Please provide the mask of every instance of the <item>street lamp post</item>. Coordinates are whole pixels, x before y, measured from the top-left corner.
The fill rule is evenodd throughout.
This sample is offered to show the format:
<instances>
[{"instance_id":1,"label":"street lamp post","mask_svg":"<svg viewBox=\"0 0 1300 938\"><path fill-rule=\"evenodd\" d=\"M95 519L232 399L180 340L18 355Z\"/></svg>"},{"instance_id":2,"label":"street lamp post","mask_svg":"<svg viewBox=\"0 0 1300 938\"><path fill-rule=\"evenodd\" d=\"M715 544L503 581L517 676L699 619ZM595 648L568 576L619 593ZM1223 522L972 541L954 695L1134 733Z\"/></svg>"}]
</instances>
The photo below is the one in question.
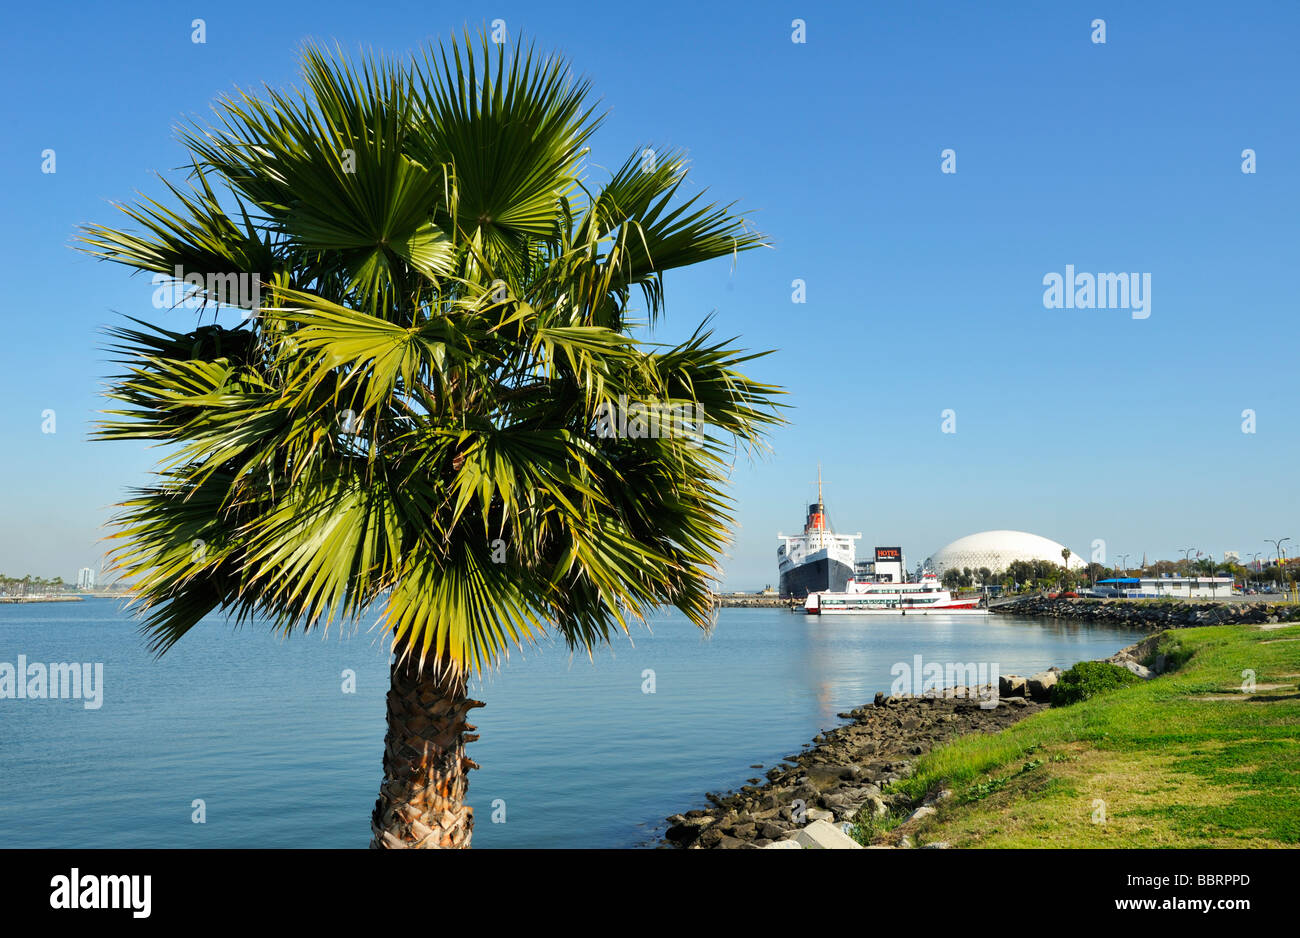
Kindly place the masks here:
<instances>
[{"instance_id":1,"label":"street lamp post","mask_svg":"<svg viewBox=\"0 0 1300 938\"><path fill-rule=\"evenodd\" d=\"M1181 549L1185 556L1185 560L1188 594L1188 598L1191 599L1190 554L1195 551L1200 554L1195 547Z\"/></svg>"},{"instance_id":2,"label":"street lamp post","mask_svg":"<svg viewBox=\"0 0 1300 938\"><path fill-rule=\"evenodd\" d=\"M1117 555L1121 562L1121 577L1125 577L1127 574L1127 558L1131 555L1126 553ZM1125 595L1121 586L1119 588L1121 592L1121 595Z\"/></svg>"},{"instance_id":3,"label":"street lamp post","mask_svg":"<svg viewBox=\"0 0 1300 938\"><path fill-rule=\"evenodd\" d=\"M1283 590L1283 594L1286 595L1287 589L1285 571L1285 555L1284 550L1281 545L1292 538L1285 537L1280 539L1264 539L1267 541L1274 544L1277 551L1279 574L1282 580Z\"/></svg>"}]
</instances>

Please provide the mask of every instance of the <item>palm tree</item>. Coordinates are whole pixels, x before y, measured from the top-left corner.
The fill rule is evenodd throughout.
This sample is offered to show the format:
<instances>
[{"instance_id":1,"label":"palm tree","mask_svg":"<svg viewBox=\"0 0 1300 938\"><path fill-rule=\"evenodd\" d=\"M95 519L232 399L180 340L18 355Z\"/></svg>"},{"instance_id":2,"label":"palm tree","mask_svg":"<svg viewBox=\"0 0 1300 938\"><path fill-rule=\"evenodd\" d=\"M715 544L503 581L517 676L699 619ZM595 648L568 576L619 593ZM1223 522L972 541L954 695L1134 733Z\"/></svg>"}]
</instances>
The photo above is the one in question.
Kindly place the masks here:
<instances>
[{"instance_id":1,"label":"palm tree","mask_svg":"<svg viewBox=\"0 0 1300 938\"><path fill-rule=\"evenodd\" d=\"M137 233L94 224L82 232L83 251L165 278L192 273L214 322L173 330L139 320L112 330L119 363L99 439L149 439L170 449L154 480L119 506L112 553L114 570L129 578L153 651L163 654L209 612L264 620L285 634L355 622L372 609L393 643L382 783L370 826L374 847L468 847L474 818L465 800L472 730L467 680L552 631L587 652L661 604L675 607L703 629L712 623L711 581L732 520L724 485L737 445L751 451L778 420L777 388L748 379L736 368L754 357L700 327L679 345L654 345L638 337L634 295L651 323L664 312L664 273L763 244L733 210L682 196L687 170L680 152L635 153L598 188L584 179L585 144L596 127L587 82L573 79L561 58L464 39L404 63L369 56L356 64L312 46L304 53L305 90L221 98L215 124L180 132L191 155L188 185L167 182L170 206L148 199L122 208ZM700 432L647 434L601 419L640 402L690 410ZM216 304L239 276L258 278L261 295L251 316L230 328L216 322Z\"/></svg>"}]
</instances>

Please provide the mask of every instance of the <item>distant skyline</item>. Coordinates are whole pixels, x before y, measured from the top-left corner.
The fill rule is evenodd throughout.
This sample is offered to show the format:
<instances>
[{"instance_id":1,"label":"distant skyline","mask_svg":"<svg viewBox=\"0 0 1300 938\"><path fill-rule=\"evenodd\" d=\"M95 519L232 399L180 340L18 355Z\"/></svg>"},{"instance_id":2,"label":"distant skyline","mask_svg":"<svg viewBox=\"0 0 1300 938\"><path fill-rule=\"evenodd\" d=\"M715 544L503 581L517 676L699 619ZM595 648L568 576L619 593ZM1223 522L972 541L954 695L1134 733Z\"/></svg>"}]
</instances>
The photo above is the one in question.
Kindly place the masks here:
<instances>
[{"instance_id":1,"label":"distant skyline","mask_svg":"<svg viewBox=\"0 0 1300 938\"><path fill-rule=\"evenodd\" d=\"M175 124L207 116L218 93L296 82L297 51L308 38L405 55L454 31L504 20L508 33L565 53L610 111L590 154L595 179L635 147L684 147L713 200L737 201L774 246L669 278L667 316L655 336L678 339L711 314L717 335L775 353L752 364L753 376L787 388L790 424L772 434L772 452L752 463L738 454L733 486L739 530L725 565L724 589L757 589L776 582L776 534L800 529L822 463L831 523L874 544L902 545L911 565L961 536L990 529L1024 530L1059 541L1084 558L1102 538L1109 558L1179 559L1187 546L1208 554L1272 552L1265 538L1291 537L1286 553L1299 552L1296 263L1300 253L1300 130L1295 119L1300 13L1295 3L1101 5L1075 2L881 5L660 3L650 7L607 7L594 19L589 4L387 4L381 17L349 3L232 4L188 12L159 3L93 8L29 5L0 13L0 70L11 88L0 155L7 281L0 372L0 574L74 578L80 566L99 570L110 507L147 479L158 453L143 446L87 440L110 364L103 331L129 314L190 329L194 314L154 310L150 282L70 249L79 223L117 221L109 201L164 194L154 170L179 179ZM1065 275L1083 294L1046 296ZM1112 273L1134 275L1127 307ZM193 17L204 17L206 43L192 43ZM1106 43L1095 43L1095 19L1105 19Z\"/></svg>"}]
</instances>

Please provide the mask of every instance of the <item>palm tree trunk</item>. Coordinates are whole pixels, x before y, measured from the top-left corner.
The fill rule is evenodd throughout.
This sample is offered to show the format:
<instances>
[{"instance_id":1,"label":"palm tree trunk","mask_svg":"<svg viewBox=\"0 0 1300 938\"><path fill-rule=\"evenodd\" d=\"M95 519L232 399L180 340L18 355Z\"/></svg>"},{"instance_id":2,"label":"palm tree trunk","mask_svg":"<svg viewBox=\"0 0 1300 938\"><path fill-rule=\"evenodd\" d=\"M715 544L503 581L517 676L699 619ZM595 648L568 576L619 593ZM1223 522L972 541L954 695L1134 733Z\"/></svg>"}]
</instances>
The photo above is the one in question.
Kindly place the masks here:
<instances>
[{"instance_id":1,"label":"palm tree trunk","mask_svg":"<svg viewBox=\"0 0 1300 938\"><path fill-rule=\"evenodd\" d=\"M465 803L469 770L479 767L465 755L465 745L478 738L466 718L471 709L485 705L467 697L464 675L453 675L450 670L427 667L420 673L415 662L394 660L391 670L391 685L387 697L387 730L383 760L384 778L372 817L372 848L469 848L473 826L473 809Z\"/></svg>"}]
</instances>

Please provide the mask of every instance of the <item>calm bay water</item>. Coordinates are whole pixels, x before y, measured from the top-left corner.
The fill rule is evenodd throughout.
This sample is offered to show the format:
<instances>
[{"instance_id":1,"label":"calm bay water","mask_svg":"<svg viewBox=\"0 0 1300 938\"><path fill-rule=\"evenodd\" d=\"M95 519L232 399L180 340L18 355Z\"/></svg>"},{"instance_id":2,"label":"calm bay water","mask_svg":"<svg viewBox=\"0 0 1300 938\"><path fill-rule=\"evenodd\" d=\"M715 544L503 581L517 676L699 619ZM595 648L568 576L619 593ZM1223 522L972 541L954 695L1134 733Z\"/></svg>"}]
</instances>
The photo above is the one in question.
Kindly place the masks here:
<instances>
[{"instance_id":1,"label":"calm bay water","mask_svg":"<svg viewBox=\"0 0 1300 938\"><path fill-rule=\"evenodd\" d=\"M0 662L103 662L104 706L88 711L79 700L0 700L0 847L365 847L380 775L387 669L384 645L370 632L284 640L252 625L237 631L219 617L203 622L162 659L154 660L117 601L99 599L73 604L0 605ZM996 662L1003 673L1022 673L1107 656L1143 634L1110 626L1011 618L847 617L821 619L775 610L726 609L708 638L674 612L587 660L557 643L514 654L499 672L474 685L473 694L489 705L474 712L481 739L468 749L483 770L471 773L470 800L476 811L475 847L624 847L655 842L667 814L704 805L703 792L734 788L788 754L890 685L895 662ZM191 822L195 798L206 804L206 824ZM356 693L343 693L345 668L356 672ZM653 670L654 694L643 693L647 669Z\"/></svg>"}]
</instances>

